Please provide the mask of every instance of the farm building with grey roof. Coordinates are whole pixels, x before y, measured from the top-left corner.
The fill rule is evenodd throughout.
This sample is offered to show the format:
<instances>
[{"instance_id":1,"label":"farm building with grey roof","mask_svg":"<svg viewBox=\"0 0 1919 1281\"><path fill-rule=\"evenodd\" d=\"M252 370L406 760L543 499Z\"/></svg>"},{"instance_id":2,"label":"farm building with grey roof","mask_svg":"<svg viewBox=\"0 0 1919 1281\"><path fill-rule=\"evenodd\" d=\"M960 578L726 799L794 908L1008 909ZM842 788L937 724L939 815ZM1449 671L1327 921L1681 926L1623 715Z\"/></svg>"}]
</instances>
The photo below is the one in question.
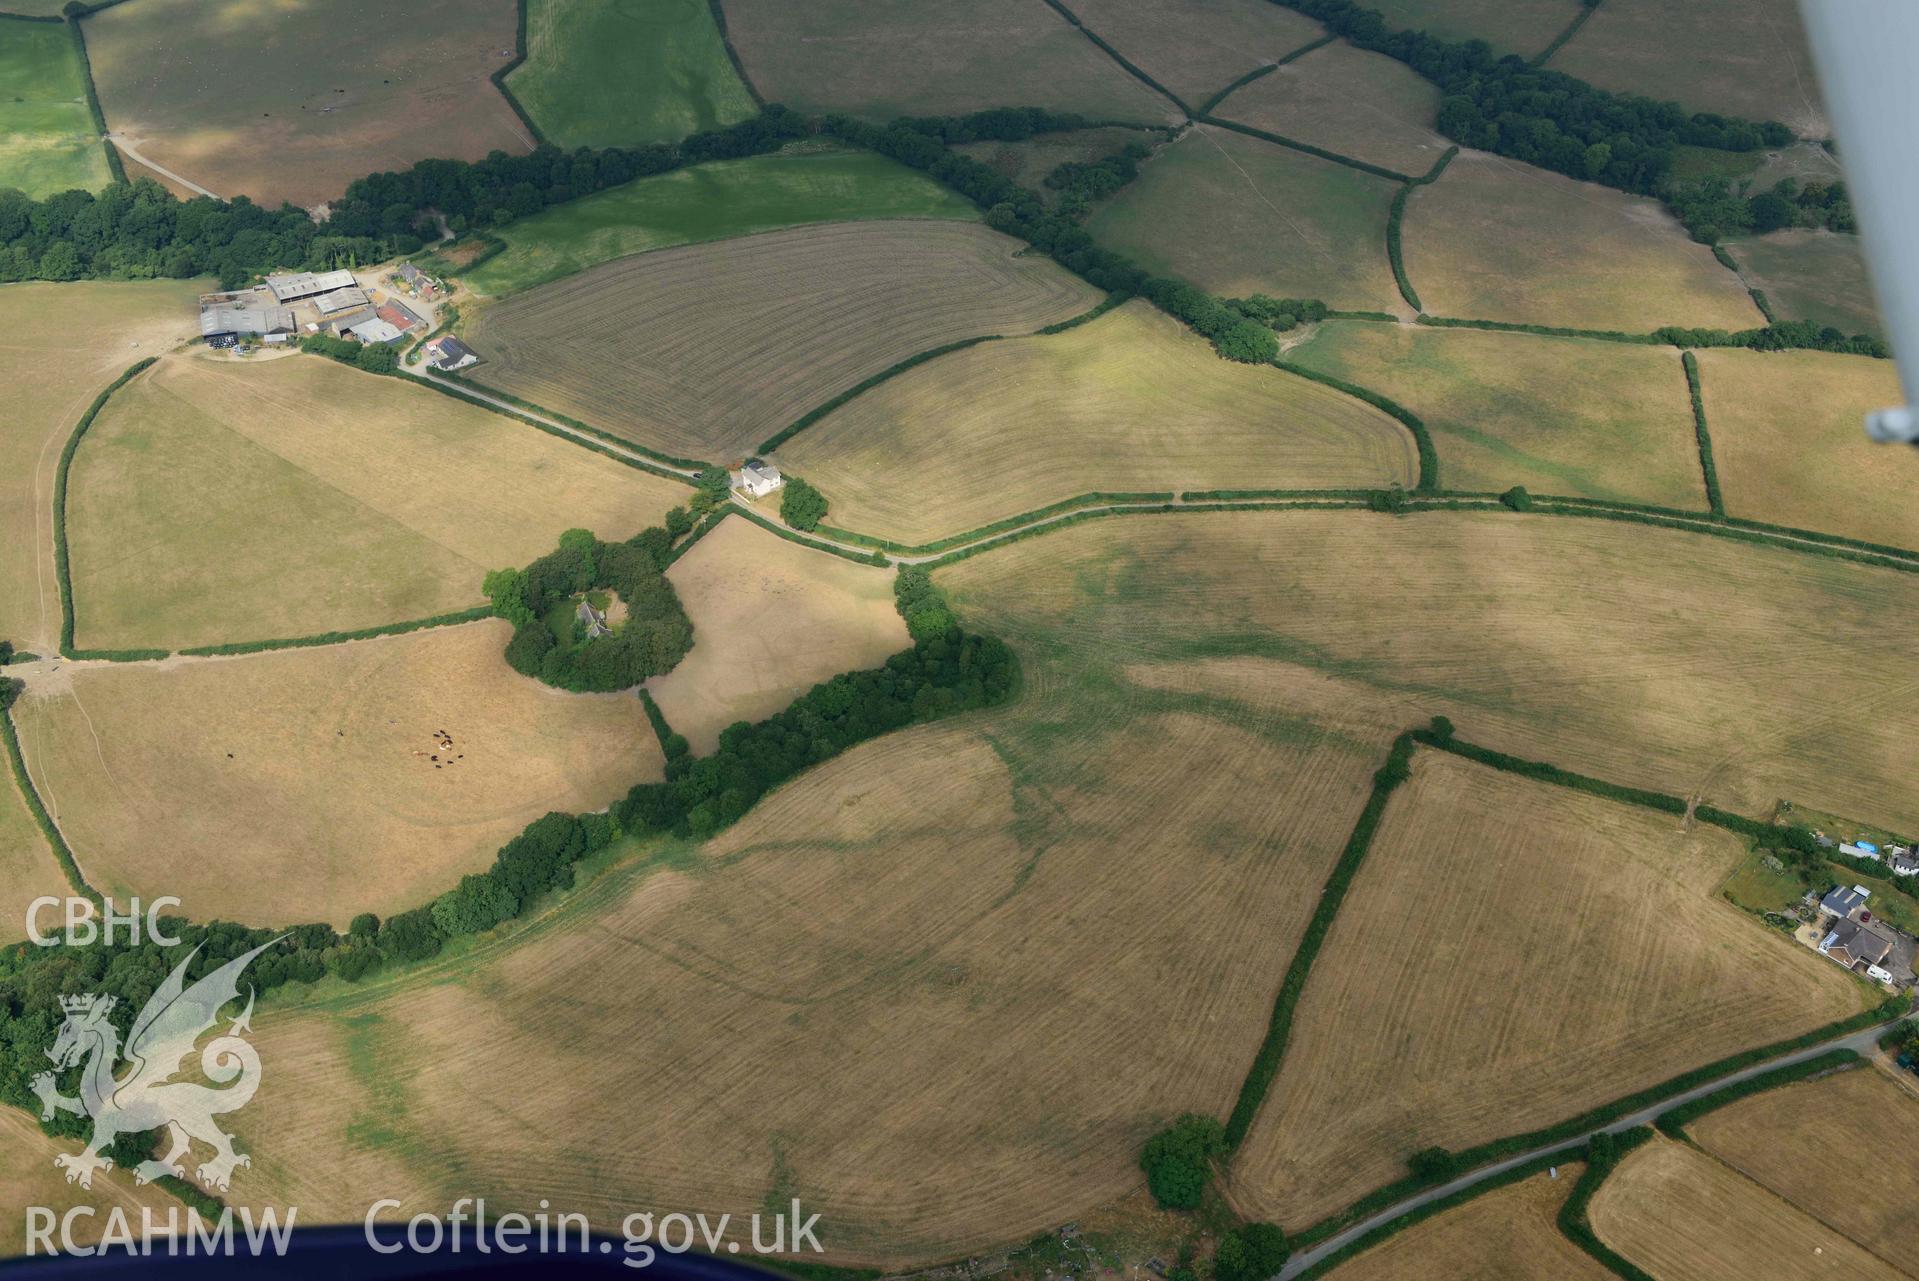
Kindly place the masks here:
<instances>
[{"instance_id":1,"label":"farm building with grey roof","mask_svg":"<svg viewBox=\"0 0 1919 1281\"><path fill-rule=\"evenodd\" d=\"M357 286L352 271L342 269L323 273L298 273L269 275L266 282L276 301L285 303Z\"/></svg>"}]
</instances>

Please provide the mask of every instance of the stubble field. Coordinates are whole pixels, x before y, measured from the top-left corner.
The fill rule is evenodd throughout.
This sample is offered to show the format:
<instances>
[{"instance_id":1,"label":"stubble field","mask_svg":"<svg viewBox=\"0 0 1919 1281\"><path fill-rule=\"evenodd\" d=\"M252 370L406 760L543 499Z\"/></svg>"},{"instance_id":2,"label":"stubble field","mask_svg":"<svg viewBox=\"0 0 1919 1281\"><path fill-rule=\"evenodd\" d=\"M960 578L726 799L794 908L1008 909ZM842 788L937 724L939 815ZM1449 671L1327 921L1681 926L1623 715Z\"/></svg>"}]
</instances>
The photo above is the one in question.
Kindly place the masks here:
<instances>
[{"instance_id":1,"label":"stubble field","mask_svg":"<svg viewBox=\"0 0 1919 1281\"><path fill-rule=\"evenodd\" d=\"M1020 243L974 223L928 221L836 223L704 246L690 246L621 260L491 305L467 326L474 344L490 363L475 372L479 381L672 455L733 462L813 407L911 355L964 338L1034 330L1088 310L1101 296L1088 284L1039 255L1016 256Z\"/></svg>"},{"instance_id":2,"label":"stubble field","mask_svg":"<svg viewBox=\"0 0 1919 1281\"><path fill-rule=\"evenodd\" d=\"M1177 94L1192 111L1236 79L1325 35L1324 29L1305 15L1264 0L1072 0L1070 6L1083 22L1136 65Z\"/></svg>"},{"instance_id":3,"label":"stubble field","mask_svg":"<svg viewBox=\"0 0 1919 1281\"><path fill-rule=\"evenodd\" d=\"M354 179L432 156L479 160L490 151L525 152L533 142L487 76L514 56L516 16L510 0L454 5L438 0L286 0L267 6L244 0L142 0L101 10L85 20L95 83L109 126L157 163L227 198L243 194L270 208L286 200L306 207L341 196Z\"/></svg>"},{"instance_id":4,"label":"stubble field","mask_svg":"<svg viewBox=\"0 0 1919 1281\"><path fill-rule=\"evenodd\" d=\"M547 811L599 809L661 768L659 748L637 700L628 695L567 695L515 674L501 658L511 628L502 620L322 648L150 665L66 668L60 677L37 680L14 710L39 795L58 820L91 884L114 897L175 895L193 920L226 919L264 925L326 920L341 928L358 912L390 913L417 906L489 863L500 845ZM456 746L444 750L432 736L442 729Z\"/></svg>"},{"instance_id":5,"label":"stubble field","mask_svg":"<svg viewBox=\"0 0 1919 1281\"><path fill-rule=\"evenodd\" d=\"M1558 1166L1556 1179L1543 1172L1510 1187L1491 1192L1392 1237L1329 1273L1330 1281L1432 1281L1436 1278L1469 1278L1474 1281L1606 1281L1611 1274L1558 1231L1556 1215L1584 1167L1574 1164Z\"/></svg>"},{"instance_id":6,"label":"stubble field","mask_svg":"<svg viewBox=\"0 0 1919 1281\"><path fill-rule=\"evenodd\" d=\"M1428 312L1441 316L1644 333L1668 324L1741 329L1765 323L1736 275L1716 262L1707 246L1694 242L1658 203L1479 152L1461 152L1437 182L1417 188L1408 201L1402 231L1406 269Z\"/></svg>"},{"instance_id":7,"label":"stubble field","mask_svg":"<svg viewBox=\"0 0 1919 1281\"><path fill-rule=\"evenodd\" d=\"M708 534L667 571L695 628L696 645L673 671L647 684L671 727L688 738L696 754L711 753L727 725L772 716L817 683L845 671L874 667L911 644L893 600L893 572L808 550L734 515Z\"/></svg>"},{"instance_id":8,"label":"stubble field","mask_svg":"<svg viewBox=\"0 0 1919 1281\"><path fill-rule=\"evenodd\" d=\"M1337 42L1321 47L1234 92L1216 109L1216 115L1413 177L1426 173L1451 144L1433 129L1441 96L1437 86L1395 59Z\"/></svg>"},{"instance_id":9,"label":"stubble field","mask_svg":"<svg viewBox=\"0 0 1919 1281\"><path fill-rule=\"evenodd\" d=\"M487 570L523 564L551 550L562 530L583 526L608 539L629 538L687 497L690 490L453 398L306 355L251 364L198 354L168 359L118 392L83 440L70 475L67 520L76 603L76 642L83 648L174 648L311 635L429 617L482 604L481 583Z\"/></svg>"},{"instance_id":10,"label":"stubble field","mask_svg":"<svg viewBox=\"0 0 1919 1281\"><path fill-rule=\"evenodd\" d=\"M4 779L0 779L0 888L0 944L25 939L27 905L38 897L48 895L64 898L71 888L14 782L9 765Z\"/></svg>"},{"instance_id":11,"label":"stubble field","mask_svg":"<svg viewBox=\"0 0 1919 1281\"><path fill-rule=\"evenodd\" d=\"M1328 321L1284 354L1287 360L1385 394L1417 414L1434 434L1442 484L1448 489L1496 491L1521 483L1533 491L1704 510L1706 497L1685 377L1675 350L1662 348L1486 331Z\"/></svg>"},{"instance_id":12,"label":"stubble field","mask_svg":"<svg viewBox=\"0 0 1919 1281\"><path fill-rule=\"evenodd\" d=\"M107 1228L107 1215L118 1209L138 1233L142 1209L150 1209L155 1222L164 1225L170 1212L184 1227L187 1211L185 1205L158 1186L136 1187L131 1171L117 1169L94 1176L92 1189L83 1191L65 1182L65 1172L53 1164L56 1153L77 1151L81 1145L77 1140L57 1142L47 1137L27 1112L9 1107L0 1110L0 1201L9 1211L0 1217L0 1257L16 1258L27 1253L25 1206L48 1207L61 1216L74 1206L91 1206L95 1214L73 1218L71 1237L76 1244L97 1244Z\"/></svg>"},{"instance_id":13,"label":"stubble field","mask_svg":"<svg viewBox=\"0 0 1919 1281\"><path fill-rule=\"evenodd\" d=\"M1919 1090L1875 1068L1861 1068L1741 1100L1692 1124L1687 1130L1705 1151L1909 1274L1919 1275L1919 1241L1911 1231L1910 1210L1919 1200ZM1862 1180L1857 1173L1860 1154L1869 1153L1874 1175Z\"/></svg>"},{"instance_id":14,"label":"stubble field","mask_svg":"<svg viewBox=\"0 0 1919 1281\"><path fill-rule=\"evenodd\" d=\"M15 188L38 200L72 188L99 190L111 180L105 153L86 101L85 70L67 27L62 24L22 21L0 16L0 189Z\"/></svg>"},{"instance_id":15,"label":"stubble field","mask_svg":"<svg viewBox=\"0 0 1919 1281\"><path fill-rule=\"evenodd\" d=\"M1377 488L1418 483L1413 438L1397 422L1368 404L1303 378L1221 361L1204 342L1146 303L1135 301L1085 325L1057 334L983 344L936 359L864 393L780 447L778 461L822 488L832 502L833 525L908 543L931 541L1081 494L1219 488Z\"/></svg>"},{"instance_id":16,"label":"stubble field","mask_svg":"<svg viewBox=\"0 0 1919 1281\"><path fill-rule=\"evenodd\" d=\"M1683 1144L1660 1140L1631 1153L1603 1184L1590 1204L1589 1218L1601 1241L1662 1281L1744 1281L1761 1276L1769 1281L1810 1281L1838 1276L1864 1281L1903 1281L1905 1274L1711 1157Z\"/></svg>"},{"instance_id":17,"label":"stubble field","mask_svg":"<svg viewBox=\"0 0 1919 1281\"><path fill-rule=\"evenodd\" d=\"M1860 1011L1863 989L1830 965L1715 897L1716 886L1745 851L1739 838L1713 827L1686 831L1674 817L1523 779L1435 751L1420 751L1408 784L1395 793L1299 1004L1284 1065L1231 1168L1233 1199L1254 1216L1294 1224L1315 1221L1403 1174L1410 1154L1433 1145L1455 1150L1544 1126L1756 1044L1788 1038Z\"/></svg>"}]
</instances>

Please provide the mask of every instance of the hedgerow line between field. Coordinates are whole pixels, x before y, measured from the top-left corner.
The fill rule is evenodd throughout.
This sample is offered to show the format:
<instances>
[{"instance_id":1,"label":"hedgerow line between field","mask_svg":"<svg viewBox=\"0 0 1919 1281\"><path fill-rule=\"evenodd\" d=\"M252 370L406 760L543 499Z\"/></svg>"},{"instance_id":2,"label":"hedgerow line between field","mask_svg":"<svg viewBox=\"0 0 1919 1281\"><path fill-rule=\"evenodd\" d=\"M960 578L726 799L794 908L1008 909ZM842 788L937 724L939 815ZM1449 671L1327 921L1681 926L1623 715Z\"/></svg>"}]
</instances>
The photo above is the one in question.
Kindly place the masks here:
<instances>
[{"instance_id":1,"label":"hedgerow line between field","mask_svg":"<svg viewBox=\"0 0 1919 1281\"><path fill-rule=\"evenodd\" d=\"M1703 401L1701 379L1694 352L1687 350L1682 353L1682 367L1687 382L1691 409L1695 427L1697 446L1709 508L1713 515L1722 518L1727 514L1716 469Z\"/></svg>"},{"instance_id":2,"label":"hedgerow line between field","mask_svg":"<svg viewBox=\"0 0 1919 1281\"><path fill-rule=\"evenodd\" d=\"M1060 0L1044 0L1044 2L1131 76L1173 103L1186 119L1192 119L1195 113L1178 95L1128 59L1114 46L1096 33Z\"/></svg>"},{"instance_id":3,"label":"hedgerow line between field","mask_svg":"<svg viewBox=\"0 0 1919 1281\"><path fill-rule=\"evenodd\" d=\"M1219 106L1226 98L1239 89L1339 39L1336 35L1327 34L1291 51L1272 62L1256 68L1236 79L1206 100L1199 109L1198 116L1203 117Z\"/></svg>"},{"instance_id":4,"label":"hedgerow line between field","mask_svg":"<svg viewBox=\"0 0 1919 1281\"><path fill-rule=\"evenodd\" d=\"M766 106L766 100L750 76L730 34L730 29L723 7L722 0L708 0L709 11L726 53L740 82L756 106L762 109ZM518 0L523 8L528 0Z\"/></svg>"},{"instance_id":5,"label":"hedgerow line between field","mask_svg":"<svg viewBox=\"0 0 1919 1281\"><path fill-rule=\"evenodd\" d=\"M1577 34L1598 8L1602 0L1581 0L1579 10L1555 38L1539 53L1529 60L1530 66L1543 67Z\"/></svg>"}]
</instances>

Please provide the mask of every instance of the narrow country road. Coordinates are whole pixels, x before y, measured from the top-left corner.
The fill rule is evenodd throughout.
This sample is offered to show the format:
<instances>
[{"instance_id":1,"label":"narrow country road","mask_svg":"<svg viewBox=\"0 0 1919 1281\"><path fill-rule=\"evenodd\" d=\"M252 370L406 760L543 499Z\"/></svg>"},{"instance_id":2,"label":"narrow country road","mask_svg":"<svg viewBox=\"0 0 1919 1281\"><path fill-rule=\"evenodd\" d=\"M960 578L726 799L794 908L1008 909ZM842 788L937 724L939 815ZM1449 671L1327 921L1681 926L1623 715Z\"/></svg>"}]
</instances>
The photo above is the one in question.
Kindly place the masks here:
<instances>
[{"instance_id":1,"label":"narrow country road","mask_svg":"<svg viewBox=\"0 0 1919 1281\"><path fill-rule=\"evenodd\" d=\"M1543 1146L1474 1170L1451 1181L1410 1196L1291 1257L1273 1281L1289 1281L1355 1239L1419 1207L1470 1188L1522 1164L1553 1153L1564 1152L1571 1161L1594 1133L1615 1133L1648 1123L1671 1109L1721 1089L1783 1067L1791 1066L1836 1049L1850 1049L1869 1059L1877 1050L1877 1037L1907 1014L1900 1017L1729 1073L1653 1105L1638 1110L1576 1138Z\"/></svg>"},{"instance_id":2,"label":"narrow country road","mask_svg":"<svg viewBox=\"0 0 1919 1281\"><path fill-rule=\"evenodd\" d=\"M200 195L217 200L225 199L216 193L156 163L142 154L124 135L108 132L103 137L126 156L142 166Z\"/></svg>"}]
</instances>

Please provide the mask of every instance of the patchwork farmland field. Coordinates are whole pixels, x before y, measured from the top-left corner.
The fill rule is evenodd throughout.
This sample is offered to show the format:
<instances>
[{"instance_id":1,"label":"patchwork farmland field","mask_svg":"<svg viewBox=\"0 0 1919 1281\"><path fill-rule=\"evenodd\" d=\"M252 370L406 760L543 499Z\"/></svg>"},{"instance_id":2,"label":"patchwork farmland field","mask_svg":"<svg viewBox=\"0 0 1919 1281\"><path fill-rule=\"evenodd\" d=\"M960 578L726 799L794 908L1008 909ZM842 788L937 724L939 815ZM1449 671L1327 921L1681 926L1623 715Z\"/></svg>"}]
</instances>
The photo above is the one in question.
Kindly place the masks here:
<instances>
[{"instance_id":1,"label":"patchwork farmland field","mask_svg":"<svg viewBox=\"0 0 1919 1281\"><path fill-rule=\"evenodd\" d=\"M51 532L55 465L64 443L93 398L136 360L155 354L198 332L192 301L205 282L165 282L57 284L23 283L0 286L0 385L7 387L7 413L0 416L0 544L9 550L0 560L0 636L23 650L51 654L59 641L60 617Z\"/></svg>"},{"instance_id":2,"label":"patchwork farmland field","mask_svg":"<svg viewBox=\"0 0 1919 1281\"><path fill-rule=\"evenodd\" d=\"M1411 176L1427 173L1451 143L1433 130L1441 96L1438 87L1402 63L1381 54L1356 49L1342 41L1324 46L1234 92L1215 112L1225 118Z\"/></svg>"},{"instance_id":3,"label":"patchwork farmland field","mask_svg":"<svg viewBox=\"0 0 1919 1281\"><path fill-rule=\"evenodd\" d=\"M1806 138L1831 136L1796 4L1789 0L1699 0L1680 6L1652 0L1608 0L1552 60L1549 68L1586 79L1603 88L1680 101L1686 109L1784 122Z\"/></svg>"},{"instance_id":4,"label":"patchwork farmland field","mask_svg":"<svg viewBox=\"0 0 1919 1281\"><path fill-rule=\"evenodd\" d=\"M643 179L556 207L498 230L506 248L466 274L466 283L482 294L505 295L574 274L599 263L660 248L737 237L798 225L859 219L912 218L978 220L976 208L928 178L873 153L808 146L751 158L713 162Z\"/></svg>"},{"instance_id":5,"label":"patchwork farmland field","mask_svg":"<svg viewBox=\"0 0 1919 1281\"><path fill-rule=\"evenodd\" d=\"M26 1215L19 1211L28 1206L44 1206L61 1215L78 1206L92 1207L94 1214L75 1217L72 1234L75 1244L97 1244L106 1230L108 1214L117 1207L137 1226L142 1207L150 1208L157 1222L164 1223L170 1209L184 1220L184 1208L171 1194L156 1186L136 1186L131 1171L117 1170L95 1176L93 1189L85 1191L68 1184L54 1161L55 1154L67 1149L42 1133L37 1122L25 1112L11 1107L0 1110L0 1200L16 1211L0 1217L0 1257L11 1258L27 1254Z\"/></svg>"},{"instance_id":6,"label":"patchwork farmland field","mask_svg":"<svg viewBox=\"0 0 1919 1281\"><path fill-rule=\"evenodd\" d=\"M1484 39L1498 51L1531 56L1543 51L1581 11L1581 0L1374 0L1369 6L1381 12L1391 27L1421 29L1450 40Z\"/></svg>"},{"instance_id":7,"label":"patchwork farmland field","mask_svg":"<svg viewBox=\"0 0 1919 1281\"><path fill-rule=\"evenodd\" d=\"M599 906L446 986L427 980L282 1016L262 1027L263 1051L295 1075L238 1122L252 1151L291 1154L260 1171L272 1198L348 1213L345 1170L390 1169L409 1214L476 1166L503 1195L547 1195L615 1224L633 1187L714 1212L745 1212L789 1187L822 1215L821 1238L840 1262L945 1257L1038 1231L1136 1186L1138 1144L1174 1114L1228 1100L1264 1028L1270 995L1385 747L1386 734L1325 721L1171 704L1116 678L1110 637L1062 634L1029 647L1017 704L863 745L791 781L698 854L613 871L583 894ZM384 1112L378 1138L352 1121L400 1080L406 1106ZM635 1112L629 1099L639 1091L681 1103ZM1166 1035L1168 1010L1195 1011L1179 1036ZM516 1119L531 1112L551 1119L535 1131Z\"/></svg>"},{"instance_id":8,"label":"patchwork farmland field","mask_svg":"<svg viewBox=\"0 0 1919 1281\"><path fill-rule=\"evenodd\" d=\"M1739 838L1716 828L1685 829L1674 817L1507 775L1433 750L1415 753L1410 783L1395 793L1300 1001L1284 1064L1231 1169L1233 1198L1256 1217L1296 1223L1313 1222L1403 1174L1409 1155L1430 1145L1458 1149L1541 1127L1751 1046L1790 1037L1856 1013L1867 1005L1864 986L1718 899L1714 889L1745 851Z\"/></svg>"},{"instance_id":9,"label":"patchwork farmland field","mask_svg":"<svg viewBox=\"0 0 1919 1281\"><path fill-rule=\"evenodd\" d=\"M713 752L723 729L737 721L762 719L781 710L815 684L845 671L875 667L912 643L893 602L892 572L804 549L737 516L725 521L672 566L668 573L696 630L696 645L674 670L647 685L672 728L688 738L696 755Z\"/></svg>"},{"instance_id":10,"label":"patchwork farmland field","mask_svg":"<svg viewBox=\"0 0 1919 1281\"><path fill-rule=\"evenodd\" d=\"M1278 710L1344 714L1399 729L1445 713L1475 742L1626 784L1686 794L1744 813L1766 813L1779 796L1897 830L1919 829L1919 800L1905 784L1900 716L1919 702L1904 631L1879 624L1919 605L1915 576L1696 535L1608 521L1491 513L1433 513L1398 519L1360 512L1149 514L1093 521L962 561L938 573L971 624L1020 644L1042 624L1088 643L1103 635L1136 682Z\"/></svg>"},{"instance_id":11,"label":"patchwork farmland field","mask_svg":"<svg viewBox=\"0 0 1919 1281\"><path fill-rule=\"evenodd\" d=\"M1286 352L1284 359L1384 393L1419 415L1434 434L1442 483L1446 488L1485 491L1523 484L1536 493L1562 494L1704 510L1706 498L1686 380L1675 350L1662 348L1484 331L1328 321Z\"/></svg>"},{"instance_id":12,"label":"patchwork farmland field","mask_svg":"<svg viewBox=\"0 0 1919 1281\"><path fill-rule=\"evenodd\" d=\"M1710 1157L1681 1143L1656 1141L1629 1155L1600 1188L1590 1204L1589 1219L1604 1243L1662 1281L1740 1281L1761 1276L1772 1281L1804 1281L1841 1276L1871 1281L1900 1281L1905 1275L1850 1240Z\"/></svg>"},{"instance_id":13,"label":"patchwork farmland field","mask_svg":"<svg viewBox=\"0 0 1919 1281\"><path fill-rule=\"evenodd\" d=\"M0 887L0 944L16 942L26 937L26 916L28 905L40 895L67 896L70 887L49 845L40 831L12 779L10 768L6 779L0 782ZM4 1184L5 1175L0 1175L0 1185Z\"/></svg>"},{"instance_id":14,"label":"patchwork farmland field","mask_svg":"<svg viewBox=\"0 0 1919 1281\"><path fill-rule=\"evenodd\" d=\"M1265 0L1074 0L1069 6L1089 28L1197 111L1208 98L1242 76L1279 59L1326 34L1317 23L1303 15Z\"/></svg>"},{"instance_id":15,"label":"patchwork farmland field","mask_svg":"<svg viewBox=\"0 0 1919 1281\"><path fill-rule=\"evenodd\" d=\"M517 18L510 0L453 6L442 0L343 0L263 6L247 0L142 0L101 10L85 19L94 79L110 128L154 161L226 197L244 194L270 208L286 200L306 207L341 196L349 182L373 172L403 169L426 156L479 159L493 149L523 153L533 142L487 76L511 59Z\"/></svg>"},{"instance_id":16,"label":"patchwork farmland field","mask_svg":"<svg viewBox=\"0 0 1919 1281\"><path fill-rule=\"evenodd\" d=\"M1908 500L1912 472L1907 452L1872 443L1863 432L1865 413L1904 402L1897 371L1890 361L1811 352L1757 353L1730 350L1697 352L1703 396L1717 470L1728 512L1736 516L1849 536L1875 542L1919 548L1919 516Z\"/></svg>"},{"instance_id":17,"label":"patchwork farmland field","mask_svg":"<svg viewBox=\"0 0 1919 1281\"><path fill-rule=\"evenodd\" d=\"M1687 1130L1705 1151L1908 1274L1919 1274L1919 1244L1910 1229L1909 1210L1919 1199L1919 1092L1875 1068L1860 1068L1740 1100L1693 1123ZM1870 1153L1875 1177L1861 1181L1854 1173L1859 1153Z\"/></svg>"},{"instance_id":18,"label":"patchwork farmland field","mask_svg":"<svg viewBox=\"0 0 1919 1281\"><path fill-rule=\"evenodd\" d=\"M753 116L757 107L732 67L708 3L696 0L529 0L527 11L527 60L507 77L506 84L546 137L563 148L629 146L653 142L676 142L693 133L722 127Z\"/></svg>"},{"instance_id":19,"label":"patchwork farmland field","mask_svg":"<svg viewBox=\"0 0 1919 1281\"><path fill-rule=\"evenodd\" d=\"M329 360L299 355L250 364L210 357L170 358L117 393L84 440L72 466L67 520L76 600L76 642L83 648L172 648L309 635L428 617L485 603L479 589L486 570L525 563L551 550L564 529L583 526L609 539L629 538L690 495L685 486L641 472L489 411L389 378L372 377Z\"/></svg>"},{"instance_id":20,"label":"patchwork farmland field","mask_svg":"<svg viewBox=\"0 0 1919 1281\"><path fill-rule=\"evenodd\" d=\"M1029 332L1088 310L1101 296L1083 281L1038 255L1017 256L1021 243L973 223L914 220L828 224L706 246L689 246L621 260L497 303L476 314L467 327L474 345L491 363L478 370L478 380L669 454L732 461L812 408L911 355L958 340L986 334Z\"/></svg>"},{"instance_id":21,"label":"patchwork farmland field","mask_svg":"<svg viewBox=\"0 0 1919 1281\"><path fill-rule=\"evenodd\" d=\"M111 180L105 153L86 101L86 72L67 26L0 17L0 191L11 187L39 199L72 188L99 190Z\"/></svg>"},{"instance_id":22,"label":"patchwork farmland field","mask_svg":"<svg viewBox=\"0 0 1919 1281\"><path fill-rule=\"evenodd\" d=\"M1402 233L1406 268L1428 311L1441 316L1644 333L1668 324L1742 330L1765 322L1735 275L1716 262L1707 246L1694 242L1658 203L1478 152L1462 152L1437 182L1416 189L1408 201Z\"/></svg>"},{"instance_id":23,"label":"patchwork farmland field","mask_svg":"<svg viewBox=\"0 0 1919 1281\"><path fill-rule=\"evenodd\" d=\"M1160 151L1135 180L1095 214L1088 225L1098 241L1133 257L1150 270L1178 276L1225 296L1262 292L1281 297L1317 297L1340 309L1395 310L1401 306L1385 250L1386 224L1396 185L1345 166L1225 130L1200 124Z\"/></svg>"},{"instance_id":24,"label":"patchwork farmland field","mask_svg":"<svg viewBox=\"0 0 1919 1281\"><path fill-rule=\"evenodd\" d=\"M1572 1244L1558 1229L1555 1217L1583 1167L1577 1164L1559 1166L1556 1179L1543 1172L1510 1187L1491 1192L1396 1235L1329 1273L1330 1281L1429 1281L1434 1278L1469 1278L1473 1281L1606 1281L1611 1273Z\"/></svg>"},{"instance_id":25,"label":"patchwork farmland field","mask_svg":"<svg viewBox=\"0 0 1919 1281\"><path fill-rule=\"evenodd\" d=\"M990 141L959 144L952 149L989 165L1018 184L1049 200L1058 194L1044 186L1044 179L1059 165L1070 162L1089 163L1118 152L1133 142L1152 148L1166 142L1168 136L1161 131L1115 126L1043 134L1019 141Z\"/></svg>"},{"instance_id":26,"label":"patchwork farmland field","mask_svg":"<svg viewBox=\"0 0 1919 1281\"><path fill-rule=\"evenodd\" d=\"M1170 318L1138 301L1064 333L984 344L936 359L864 393L782 446L776 460L820 486L834 504L829 518L835 526L910 543L930 541L1085 493L1228 488L1377 488L1418 483L1413 438L1397 421L1361 401L1305 379L1220 361L1206 344ZM927 483L925 477L963 477L965 483Z\"/></svg>"},{"instance_id":27,"label":"patchwork farmland field","mask_svg":"<svg viewBox=\"0 0 1919 1281\"><path fill-rule=\"evenodd\" d=\"M565 694L514 674L501 657L511 627L491 621L331 647L152 665L67 668L57 680L37 681L14 709L33 779L93 885L111 896L176 894L189 917L280 924L326 919L341 928L362 910L386 914L418 905L492 861L498 846L548 810L586 811L602 807L662 766L659 749L638 702L630 696ZM457 759L434 761L436 729L451 734Z\"/></svg>"},{"instance_id":28,"label":"patchwork farmland field","mask_svg":"<svg viewBox=\"0 0 1919 1281\"><path fill-rule=\"evenodd\" d=\"M1048 6L1027 0L976 0L962 7L904 4L891 0L833 0L829 3L796 6L788 0L726 0L729 31L749 76L765 98L811 113L841 112L880 121L903 115L957 114L1018 103L1080 113L1091 119L1161 124L1178 122L1178 108L1128 74Z\"/></svg>"},{"instance_id":29,"label":"patchwork farmland field","mask_svg":"<svg viewBox=\"0 0 1919 1281\"><path fill-rule=\"evenodd\" d=\"M1751 285L1764 291L1775 312L1783 319L1802 319L1837 328L1848 334L1884 332L1884 324L1875 305L1873 290L1856 236L1822 231L1790 230L1733 242L1727 247Z\"/></svg>"}]
</instances>

